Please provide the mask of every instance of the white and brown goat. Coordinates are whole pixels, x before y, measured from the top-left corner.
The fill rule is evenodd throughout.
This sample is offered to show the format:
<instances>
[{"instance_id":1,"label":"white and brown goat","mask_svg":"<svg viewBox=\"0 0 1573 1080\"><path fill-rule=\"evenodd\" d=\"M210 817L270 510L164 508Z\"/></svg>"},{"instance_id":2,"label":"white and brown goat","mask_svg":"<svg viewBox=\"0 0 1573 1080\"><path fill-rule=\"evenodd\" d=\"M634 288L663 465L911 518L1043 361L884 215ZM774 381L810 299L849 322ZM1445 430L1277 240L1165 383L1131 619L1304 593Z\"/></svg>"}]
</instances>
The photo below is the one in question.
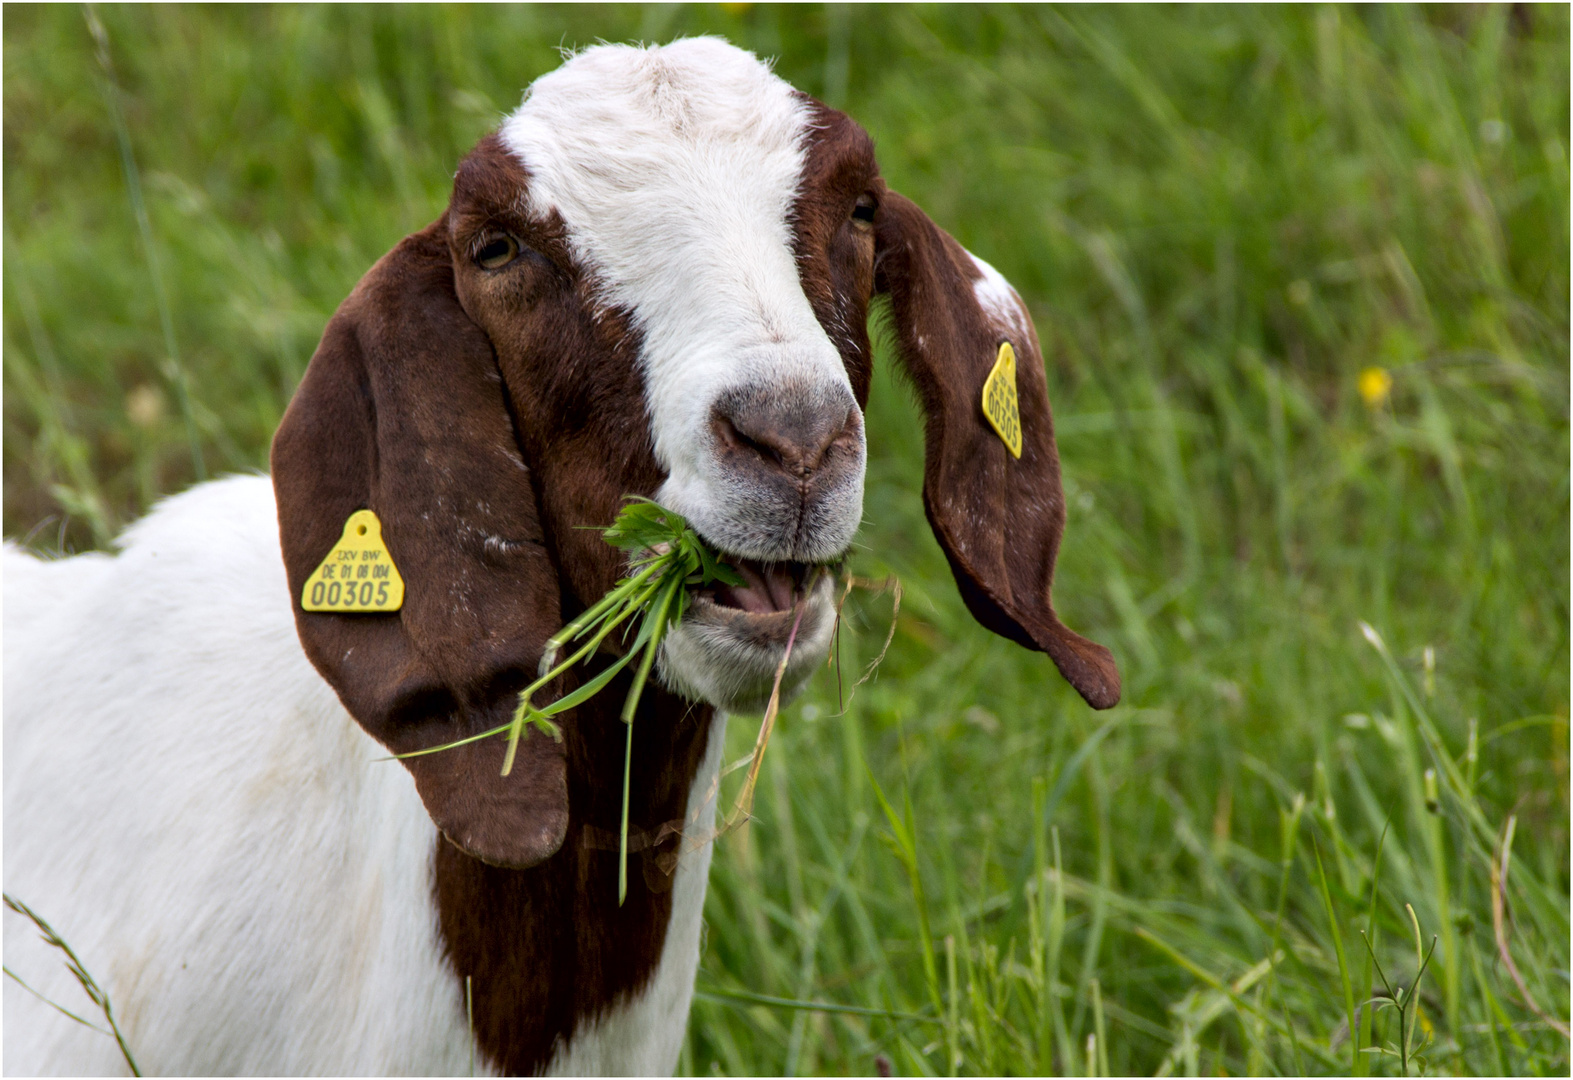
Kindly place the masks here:
<instances>
[{"instance_id":1,"label":"white and brown goat","mask_svg":"<svg viewBox=\"0 0 1573 1080\"><path fill-rule=\"evenodd\" d=\"M676 1063L696 971L710 847L678 853L679 829L701 837L710 826L725 709L758 707L774 674L808 568L842 559L860 523L871 352L866 326L871 298L888 295L899 358L926 411L925 509L969 608L985 627L1049 656L1092 706L1112 706L1120 686L1109 652L1064 628L1049 604L1064 509L1041 355L1027 311L1008 284L881 181L868 135L851 119L795 91L752 55L713 38L648 48L602 46L582 51L532 85L521 107L460 164L447 212L378 261L332 318L273 443L272 476L221 479L167 500L120 538L120 552L43 562L9 548L5 558L5 888L50 920L108 992L141 1068L156 1073L458 1073L478 1059L496 1073L667 1073ZM615 891L624 735L614 688L563 717L563 741L529 737L506 778L498 738L393 765L374 762L498 725L536 670L547 636L618 581L624 563L598 536L628 494L648 495L682 513L748 580L695 596L634 723L630 891L619 908ZM360 508L374 509L407 591L396 615L304 612L301 587ZM13 985L5 996L5 1071L95 1074L124 1071L117 1047ZM68 1008L81 997L61 964L19 916L6 913L6 967ZM1023 447L1014 458L979 409L985 379L1007 340L1016 352ZM817 578L787 679L794 686L825 660L833 617L829 577Z\"/></svg>"}]
</instances>

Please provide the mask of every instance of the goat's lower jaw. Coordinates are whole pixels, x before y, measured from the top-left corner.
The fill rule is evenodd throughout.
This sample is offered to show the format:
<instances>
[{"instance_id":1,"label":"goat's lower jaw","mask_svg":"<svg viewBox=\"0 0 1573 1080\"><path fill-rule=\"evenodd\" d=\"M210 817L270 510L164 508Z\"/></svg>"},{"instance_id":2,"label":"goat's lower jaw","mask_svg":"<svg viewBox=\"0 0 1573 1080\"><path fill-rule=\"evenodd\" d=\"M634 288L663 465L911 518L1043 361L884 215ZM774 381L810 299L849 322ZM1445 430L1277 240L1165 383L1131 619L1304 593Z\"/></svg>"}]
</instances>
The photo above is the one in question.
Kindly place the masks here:
<instances>
[{"instance_id":1,"label":"goat's lower jaw","mask_svg":"<svg viewBox=\"0 0 1573 1080\"><path fill-rule=\"evenodd\" d=\"M761 613L721 603L707 591L695 594L683 621L668 634L660 656L660 678L670 689L691 699L701 700L727 711L761 711L766 705L795 617L790 599L784 608ZM805 598L803 617L782 684L783 699L795 694L828 655L834 624L834 584L831 575L822 573L814 580Z\"/></svg>"}]
</instances>

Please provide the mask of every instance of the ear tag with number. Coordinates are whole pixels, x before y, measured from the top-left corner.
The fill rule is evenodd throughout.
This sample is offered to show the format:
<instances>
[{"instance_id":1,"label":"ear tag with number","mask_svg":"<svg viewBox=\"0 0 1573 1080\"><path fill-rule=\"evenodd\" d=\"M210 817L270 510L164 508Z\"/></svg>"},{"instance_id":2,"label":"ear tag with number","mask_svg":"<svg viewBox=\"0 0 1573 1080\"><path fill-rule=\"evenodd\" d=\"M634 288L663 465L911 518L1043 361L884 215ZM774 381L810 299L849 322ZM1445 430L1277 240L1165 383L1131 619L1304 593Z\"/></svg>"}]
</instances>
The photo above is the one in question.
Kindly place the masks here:
<instances>
[{"instance_id":1,"label":"ear tag with number","mask_svg":"<svg viewBox=\"0 0 1573 1080\"><path fill-rule=\"evenodd\" d=\"M1015 353L1009 341L1001 344L996 362L984 384L982 400L983 411L989 422L1015 458L1020 459L1022 447L1022 435L1016 381Z\"/></svg>"},{"instance_id":2,"label":"ear tag with number","mask_svg":"<svg viewBox=\"0 0 1573 1080\"><path fill-rule=\"evenodd\" d=\"M382 539L381 524L375 513L368 509L354 512L346 522L341 538L306 582L301 597L302 609L311 612L395 612L402 606L404 583Z\"/></svg>"}]
</instances>

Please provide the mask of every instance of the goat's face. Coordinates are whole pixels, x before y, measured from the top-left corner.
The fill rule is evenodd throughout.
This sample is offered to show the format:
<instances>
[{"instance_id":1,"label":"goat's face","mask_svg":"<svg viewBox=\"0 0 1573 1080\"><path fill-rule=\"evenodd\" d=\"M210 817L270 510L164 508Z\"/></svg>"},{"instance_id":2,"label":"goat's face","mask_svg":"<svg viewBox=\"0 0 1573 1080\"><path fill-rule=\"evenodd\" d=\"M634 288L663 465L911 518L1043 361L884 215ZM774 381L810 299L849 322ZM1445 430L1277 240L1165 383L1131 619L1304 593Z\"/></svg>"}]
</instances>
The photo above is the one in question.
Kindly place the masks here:
<instances>
[{"instance_id":1,"label":"goat's face","mask_svg":"<svg viewBox=\"0 0 1573 1080\"><path fill-rule=\"evenodd\" d=\"M577 491L572 524L607 524L622 493L648 494L680 513L739 569L748 584L699 594L663 652L662 674L675 689L722 707L762 707L793 623L795 597L807 591L787 689L824 661L833 622L831 575L819 569L843 556L859 525L865 455L862 409L869 369L866 313L874 276L873 214L883 191L868 138L854 124L798 95L751 56L718 41L701 38L658 50L596 48L538 81L517 113L460 166L447 218L457 291L462 306L491 339L533 459L566 456L565 470L592 468L602 474L594 500ZM564 567L597 567L579 595L592 600L607 584L611 555L580 542ZM826 176L805 177L810 160Z\"/></svg>"},{"instance_id":2,"label":"goat's face","mask_svg":"<svg viewBox=\"0 0 1573 1080\"><path fill-rule=\"evenodd\" d=\"M296 613L308 653L368 730L398 751L436 743L438 732L468 733L507 704L565 612L599 598L624 571L618 555L598 538L628 494L647 495L680 513L744 575L744 587L717 586L697 596L662 651L662 677L676 692L725 708L762 707L803 600L785 688L789 692L825 659L834 619L830 573L853 540L861 515L871 351L865 324L872 295L889 295L899 354L928 414L925 506L970 608L987 627L1050 655L1089 701L1104 707L1118 698L1118 677L1106 651L1065 629L1047 600L1064 513L1042 364L1029 317L1009 286L880 181L870 139L851 119L796 92L751 55L712 38L657 48L593 47L535 83L520 108L460 165L447 213L382 260L335 316L275 442L274 468L287 561L296 593L351 511L371 505L408 586L398 630L367 617ZM1023 446L1018 460L986 424L979 401L1004 342L1016 352ZM433 803L462 801L448 770L415 758L412 769L434 815L459 845L498 862L488 823L456 836Z\"/></svg>"}]
</instances>

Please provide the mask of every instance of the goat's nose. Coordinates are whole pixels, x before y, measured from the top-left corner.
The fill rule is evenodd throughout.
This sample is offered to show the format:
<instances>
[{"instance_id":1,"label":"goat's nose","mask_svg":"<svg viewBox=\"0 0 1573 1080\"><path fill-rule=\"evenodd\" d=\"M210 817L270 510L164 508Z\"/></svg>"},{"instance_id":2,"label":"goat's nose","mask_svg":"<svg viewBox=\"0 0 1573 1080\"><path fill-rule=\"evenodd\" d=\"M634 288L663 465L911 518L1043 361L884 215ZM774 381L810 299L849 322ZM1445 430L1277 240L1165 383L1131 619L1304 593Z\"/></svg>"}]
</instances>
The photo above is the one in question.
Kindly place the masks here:
<instances>
[{"instance_id":1,"label":"goat's nose","mask_svg":"<svg viewBox=\"0 0 1573 1080\"><path fill-rule=\"evenodd\" d=\"M788 392L777 395L750 393L719 401L712 412L712 427L720 443L729 451L754 456L767 467L801 481L819 469L829 453L842 444L856 444L861 432L861 416L849 393L841 392L800 395Z\"/></svg>"}]
</instances>

